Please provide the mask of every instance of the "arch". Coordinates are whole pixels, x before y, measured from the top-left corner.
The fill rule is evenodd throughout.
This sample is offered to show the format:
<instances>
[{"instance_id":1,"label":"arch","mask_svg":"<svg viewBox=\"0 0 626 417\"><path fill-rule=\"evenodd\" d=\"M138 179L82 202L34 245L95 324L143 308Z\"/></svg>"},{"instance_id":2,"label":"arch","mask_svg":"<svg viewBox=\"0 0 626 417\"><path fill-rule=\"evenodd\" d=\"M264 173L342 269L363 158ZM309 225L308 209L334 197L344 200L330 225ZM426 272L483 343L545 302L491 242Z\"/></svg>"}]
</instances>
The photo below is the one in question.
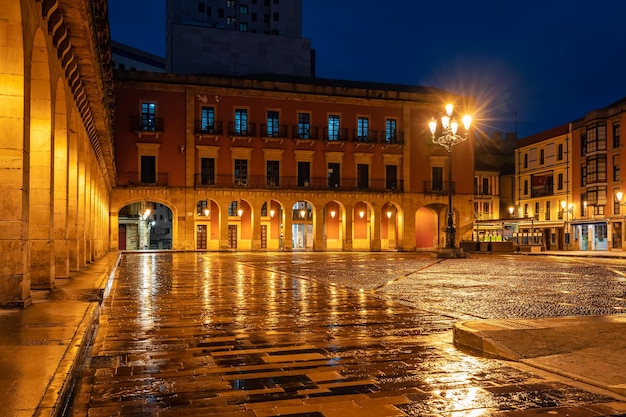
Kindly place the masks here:
<instances>
[{"instance_id":1,"label":"arch","mask_svg":"<svg viewBox=\"0 0 626 417\"><path fill-rule=\"evenodd\" d=\"M401 236L401 231L400 227L401 221L401 216L400 207L398 204L391 202L387 202L381 206L380 219L380 228L381 250L397 250L400 248Z\"/></svg>"},{"instance_id":2,"label":"arch","mask_svg":"<svg viewBox=\"0 0 626 417\"><path fill-rule=\"evenodd\" d=\"M425 206L427 207L420 207L415 214L415 235L416 249L434 249L438 244L437 240L438 233L437 235L438 218L437 214L431 207Z\"/></svg>"},{"instance_id":3,"label":"arch","mask_svg":"<svg viewBox=\"0 0 626 417\"><path fill-rule=\"evenodd\" d=\"M352 219L352 246L353 250L372 250L373 229L375 214L373 207L370 202L364 200L356 203L353 208Z\"/></svg>"},{"instance_id":4,"label":"arch","mask_svg":"<svg viewBox=\"0 0 626 417\"><path fill-rule=\"evenodd\" d=\"M261 228L260 233L260 248L267 250L283 250L284 246L285 209L283 205L280 201L273 199L269 199L262 204L260 215Z\"/></svg>"},{"instance_id":5,"label":"arch","mask_svg":"<svg viewBox=\"0 0 626 417\"><path fill-rule=\"evenodd\" d=\"M117 209L117 221L111 221L111 227L117 229L118 246L119 250L170 249L174 249L174 244L177 240L177 226L174 220L178 218L178 213L176 207L168 201L162 198L137 198L126 200L118 207L111 207L111 212Z\"/></svg>"},{"instance_id":6,"label":"arch","mask_svg":"<svg viewBox=\"0 0 626 417\"><path fill-rule=\"evenodd\" d=\"M51 84L48 52L43 31L39 27L34 34L31 62L30 116L29 169L29 234L31 287L39 289L52 289L54 285L55 272L54 251L54 241L52 237L53 215L52 204L53 177L52 150L52 113Z\"/></svg>"},{"instance_id":7,"label":"arch","mask_svg":"<svg viewBox=\"0 0 626 417\"><path fill-rule=\"evenodd\" d=\"M220 221L222 216L222 212L217 201L209 198L205 198L197 201L195 214L194 216L195 244L194 246L196 250L219 250L220 242Z\"/></svg>"},{"instance_id":8,"label":"arch","mask_svg":"<svg viewBox=\"0 0 626 417\"><path fill-rule=\"evenodd\" d=\"M345 206L340 202L336 200L332 200L327 202L323 209L324 223L324 230L323 234L324 244L324 249L329 250L343 250L345 242Z\"/></svg>"},{"instance_id":9,"label":"arch","mask_svg":"<svg viewBox=\"0 0 626 417\"><path fill-rule=\"evenodd\" d=\"M291 226L291 244L293 250L314 250L316 214L315 208L311 201L305 200L298 200L293 203L288 211L291 221L286 224Z\"/></svg>"}]
</instances>

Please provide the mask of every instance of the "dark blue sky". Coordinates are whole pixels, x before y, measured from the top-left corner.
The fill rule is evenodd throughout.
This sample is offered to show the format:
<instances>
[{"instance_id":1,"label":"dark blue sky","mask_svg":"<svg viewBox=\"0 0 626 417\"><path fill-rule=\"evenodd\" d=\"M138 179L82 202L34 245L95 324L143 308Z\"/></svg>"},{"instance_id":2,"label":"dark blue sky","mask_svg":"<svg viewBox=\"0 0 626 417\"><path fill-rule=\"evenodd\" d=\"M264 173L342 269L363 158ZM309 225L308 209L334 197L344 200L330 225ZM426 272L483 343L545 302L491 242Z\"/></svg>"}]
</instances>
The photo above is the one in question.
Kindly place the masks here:
<instances>
[{"instance_id":1,"label":"dark blue sky","mask_svg":"<svg viewBox=\"0 0 626 417\"><path fill-rule=\"evenodd\" d=\"M303 0L303 36L311 39L311 45L316 50L317 77L328 78L432 86L475 97L482 109L476 120L487 131L516 131L522 137L577 119L589 111L605 106L626 96L626 1L622 0L499 0L426 2L413 0L386 2L363 0ZM165 56L165 0L109 0L109 13L112 39L157 55Z\"/></svg>"}]
</instances>

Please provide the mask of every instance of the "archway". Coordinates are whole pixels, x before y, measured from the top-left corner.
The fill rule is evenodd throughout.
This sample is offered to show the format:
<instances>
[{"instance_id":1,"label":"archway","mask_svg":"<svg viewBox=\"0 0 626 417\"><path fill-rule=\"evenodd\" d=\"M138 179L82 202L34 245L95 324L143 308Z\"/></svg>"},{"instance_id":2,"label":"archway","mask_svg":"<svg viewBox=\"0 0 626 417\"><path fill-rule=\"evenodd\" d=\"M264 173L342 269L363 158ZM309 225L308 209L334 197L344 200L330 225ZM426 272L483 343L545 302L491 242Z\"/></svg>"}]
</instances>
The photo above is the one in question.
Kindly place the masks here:
<instances>
[{"instance_id":1,"label":"archway","mask_svg":"<svg viewBox=\"0 0 626 417\"><path fill-rule=\"evenodd\" d=\"M292 248L295 250L312 250L314 245L313 214L313 207L308 201L297 201L292 207L291 213L292 225Z\"/></svg>"},{"instance_id":2,"label":"archway","mask_svg":"<svg viewBox=\"0 0 626 417\"><path fill-rule=\"evenodd\" d=\"M397 250L399 246L400 233L399 232L399 215L400 215L398 206L392 203L387 203L381 207L380 223L381 222L380 232L381 246L381 250Z\"/></svg>"},{"instance_id":3,"label":"archway","mask_svg":"<svg viewBox=\"0 0 626 417\"><path fill-rule=\"evenodd\" d=\"M282 205L279 201L273 199L266 202L264 202L261 208L261 241L260 243L261 249L274 250L282 250L284 237L285 211Z\"/></svg>"},{"instance_id":4,"label":"archway","mask_svg":"<svg viewBox=\"0 0 626 417\"><path fill-rule=\"evenodd\" d=\"M344 227L345 209L338 201L332 201L327 203L324 209L324 228L325 250L343 250L344 243L345 229Z\"/></svg>"},{"instance_id":5,"label":"archway","mask_svg":"<svg viewBox=\"0 0 626 417\"><path fill-rule=\"evenodd\" d=\"M173 213L169 207L163 204L151 201L141 201L126 205L119 211L118 220L118 246L119 250L163 250L172 249L172 225Z\"/></svg>"},{"instance_id":6,"label":"archway","mask_svg":"<svg viewBox=\"0 0 626 417\"><path fill-rule=\"evenodd\" d=\"M437 237L437 215L435 211L427 207L422 207L415 213L415 233L416 249L433 249L438 246Z\"/></svg>"},{"instance_id":7,"label":"archway","mask_svg":"<svg viewBox=\"0 0 626 417\"><path fill-rule=\"evenodd\" d=\"M220 242L220 220L221 214L219 206L215 201L208 199L200 200L196 203L195 223L195 248L198 250L218 250Z\"/></svg>"},{"instance_id":8,"label":"archway","mask_svg":"<svg viewBox=\"0 0 626 417\"><path fill-rule=\"evenodd\" d=\"M372 244L372 227L374 219L374 212L368 202L361 201L355 204L352 217L353 221L352 232L352 244L353 250L371 250Z\"/></svg>"}]
</instances>

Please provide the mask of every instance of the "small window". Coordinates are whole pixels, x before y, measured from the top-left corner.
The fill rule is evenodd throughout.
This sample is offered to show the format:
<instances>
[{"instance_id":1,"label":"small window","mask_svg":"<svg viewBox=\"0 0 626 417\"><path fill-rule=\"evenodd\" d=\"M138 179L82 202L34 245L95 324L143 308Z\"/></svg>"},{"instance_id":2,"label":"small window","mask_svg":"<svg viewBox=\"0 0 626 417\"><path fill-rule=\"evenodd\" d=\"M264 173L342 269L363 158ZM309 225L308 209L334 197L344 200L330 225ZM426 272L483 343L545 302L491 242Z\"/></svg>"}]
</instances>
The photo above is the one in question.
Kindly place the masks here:
<instances>
[{"instance_id":1,"label":"small window","mask_svg":"<svg viewBox=\"0 0 626 417\"><path fill-rule=\"evenodd\" d=\"M239 13L242 14L248 14L248 6L246 5L240 5L239 8Z\"/></svg>"},{"instance_id":2,"label":"small window","mask_svg":"<svg viewBox=\"0 0 626 417\"><path fill-rule=\"evenodd\" d=\"M248 24L244 22L243 22L239 24L239 31L243 32L247 32L248 30Z\"/></svg>"},{"instance_id":3,"label":"small window","mask_svg":"<svg viewBox=\"0 0 626 417\"><path fill-rule=\"evenodd\" d=\"M234 26L236 23L236 18L232 17L227 17L227 25L229 25Z\"/></svg>"},{"instance_id":4,"label":"small window","mask_svg":"<svg viewBox=\"0 0 626 417\"><path fill-rule=\"evenodd\" d=\"M273 20L274 22L278 22L279 20L279 14L278 12L274 12L273 15Z\"/></svg>"},{"instance_id":5,"label":"small window","mask_svg":"<svg viewBox=\"0 0 626 417\"><path fill-rule=\"evenodd\" d=\"M339 140L340 119L339 115L329 115L328 118L328 140L334 141Z\"/></svg>"},{"instance_id":6,"label":"small window","mask_svg":"<svg viewBox=\"0 0 626 417\"><path fill-rule=\"evenodd\" d=\"M198 3L198 12L203 13L205 10L205 4L201 2L202 3Z\"/></svg>"},{"instance_id":7,"label":"small window","mask_svg":"<svg viewBox=\"0 0 626 417\"><path fill-rule=\"evenodd\" d=\"M141 129L144 131L156 131L156 104L151 102L142 102L141 105Z\"/></svg>"}]
</instances>

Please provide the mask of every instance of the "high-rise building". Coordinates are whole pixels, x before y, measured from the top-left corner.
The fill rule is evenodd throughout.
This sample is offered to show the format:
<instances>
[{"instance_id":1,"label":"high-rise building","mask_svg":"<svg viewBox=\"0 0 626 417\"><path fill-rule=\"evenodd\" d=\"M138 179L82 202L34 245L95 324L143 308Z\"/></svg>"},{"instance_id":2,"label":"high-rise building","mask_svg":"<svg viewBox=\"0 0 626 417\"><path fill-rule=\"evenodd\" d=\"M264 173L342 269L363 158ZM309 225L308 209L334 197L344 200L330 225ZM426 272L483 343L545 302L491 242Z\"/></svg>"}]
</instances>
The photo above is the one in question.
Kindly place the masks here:
<instances>
[{"instance_id":1,"label":"high-rise building","mask_svg":"<svg viewBox=\"0 0 626 417\"><path fill-rule=\"evenodd\" d=\"M314 52L310 47L310 40L302 37L302 0L168 0L166 13L167 51L167 72L182 74L246 75L255 74L268 74L302 76L306 77L314 75Z\"/></svg>"}]
</instances>

